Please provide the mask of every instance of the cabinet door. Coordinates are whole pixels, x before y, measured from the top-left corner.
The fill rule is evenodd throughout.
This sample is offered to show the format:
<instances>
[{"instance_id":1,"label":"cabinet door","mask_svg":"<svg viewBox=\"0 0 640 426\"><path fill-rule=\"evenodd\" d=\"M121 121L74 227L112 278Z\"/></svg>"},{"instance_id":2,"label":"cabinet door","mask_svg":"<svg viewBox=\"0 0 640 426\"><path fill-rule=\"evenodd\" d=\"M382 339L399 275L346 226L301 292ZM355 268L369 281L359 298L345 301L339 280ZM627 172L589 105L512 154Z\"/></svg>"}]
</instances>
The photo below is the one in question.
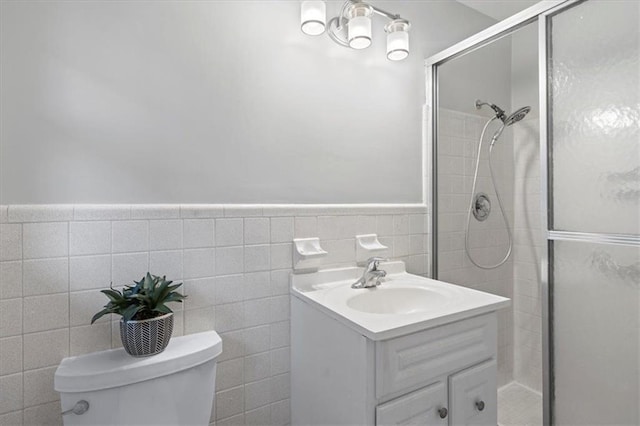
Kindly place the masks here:
<instances>
[{"instance_id":1,"label":"cabinet door","mask_svg":"<svg viewBox=\"0 0 640 426\"><path fill-rule=\"evenodd\" d=\"M405 425L444 426L448 423L446 383L438 382L427 387L423 388L380 405L376 409L376 425Z\"/></svg>"},{"instance_id":2,"label":"cabinet door","mask_svg":"<svg viewBox=\"0 0 640 426\"><path fill-rule=\"evenodd\" d=\"M495 426L497 422L497 374L496 361L493 359L466 369L449 377L449 388L450 420L452 425L460 426L465 425L480 425Z\"/></svg>"}]
</instances>

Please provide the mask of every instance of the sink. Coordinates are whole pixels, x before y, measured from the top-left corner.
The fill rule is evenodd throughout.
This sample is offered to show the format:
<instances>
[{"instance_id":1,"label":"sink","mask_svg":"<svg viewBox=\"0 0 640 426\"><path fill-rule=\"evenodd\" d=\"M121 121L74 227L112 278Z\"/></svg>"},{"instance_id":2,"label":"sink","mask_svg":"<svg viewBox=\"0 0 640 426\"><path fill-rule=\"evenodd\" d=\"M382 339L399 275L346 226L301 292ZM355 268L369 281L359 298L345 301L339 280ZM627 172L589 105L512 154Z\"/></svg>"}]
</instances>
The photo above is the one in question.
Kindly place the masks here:
<instances>
[{"instance_id":1,"label":"sink","mask_svg":"<svg viewBox=\"0 0 640 426\"><path fill-rule=\"evenodd\" d=\"M350 286L361 277L363 272L362 268L351 267L322 270L317 272L302 274L291 275L292 295L305 303L310 304L326 314L350 327L357 332L375 341L387 339L494 311L509 305L509 299L463 287L407 273L403 262L395 261L382 264L380 268L388 272L380 286L374 288L354 289Z\"/></svg>"},{"instance_id":2,"label":"sink","mask_svg":"<svg viewBox=\"0 0 640 426\"><path fill-rule=\"evenodd\" d=\"M452 302L450 296L446 291L416 287L395 287L381 286L368 289L362 289L366 292L349 297L346 301L347 306L355 310L362 312L376 314L410 314L432 310L439 308Z\"/></svg>"}]
</instances>

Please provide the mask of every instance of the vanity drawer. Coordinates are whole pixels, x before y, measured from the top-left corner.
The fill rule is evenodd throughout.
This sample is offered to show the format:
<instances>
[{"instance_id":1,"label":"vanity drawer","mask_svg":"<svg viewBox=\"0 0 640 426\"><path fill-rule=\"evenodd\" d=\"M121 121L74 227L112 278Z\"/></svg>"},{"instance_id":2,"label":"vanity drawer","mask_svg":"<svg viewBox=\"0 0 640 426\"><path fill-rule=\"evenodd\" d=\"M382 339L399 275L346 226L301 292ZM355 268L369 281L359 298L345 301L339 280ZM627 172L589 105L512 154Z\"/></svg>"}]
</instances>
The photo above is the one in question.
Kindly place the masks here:
<instances>
[{"instance_id":1,"label":"vanity drawer","mask_svg":"<svg viewBox=\"0 0 640 426\"><path fill-rule=\"evenodd\" d=\"M376 342L376 398L380 399L394 393L419 387L436 379L496 356L497 346L497 321L495 312L385 341Z\"/></svg>"}]
</instances>

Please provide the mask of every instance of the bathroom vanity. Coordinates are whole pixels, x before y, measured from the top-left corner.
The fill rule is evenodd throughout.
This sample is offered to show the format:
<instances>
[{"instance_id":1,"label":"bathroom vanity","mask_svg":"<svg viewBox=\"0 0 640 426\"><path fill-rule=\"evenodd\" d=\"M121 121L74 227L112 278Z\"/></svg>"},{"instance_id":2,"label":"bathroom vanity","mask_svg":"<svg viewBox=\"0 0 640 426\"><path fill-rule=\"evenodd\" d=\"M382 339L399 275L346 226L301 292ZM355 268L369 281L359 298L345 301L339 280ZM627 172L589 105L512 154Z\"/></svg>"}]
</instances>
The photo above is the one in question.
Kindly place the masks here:
<instances>
[{"instance_id":1,"label":"bathroom vanity","mask_svg":"<svg viewBox=\"0 0 640 426\"><path fill-rule=\"evenodd\" d=\"M403 262L391 262L383 265L388 275L379 287L360 289L350 288L362 273L362 268L344 268L292 276L291 346L292 356L292 425L386 425L409 424L434 425L497 425L497 376L496 363L497 341L497 310L509 305L509 299L405 273Z\"/></svg>"}]
</instances>

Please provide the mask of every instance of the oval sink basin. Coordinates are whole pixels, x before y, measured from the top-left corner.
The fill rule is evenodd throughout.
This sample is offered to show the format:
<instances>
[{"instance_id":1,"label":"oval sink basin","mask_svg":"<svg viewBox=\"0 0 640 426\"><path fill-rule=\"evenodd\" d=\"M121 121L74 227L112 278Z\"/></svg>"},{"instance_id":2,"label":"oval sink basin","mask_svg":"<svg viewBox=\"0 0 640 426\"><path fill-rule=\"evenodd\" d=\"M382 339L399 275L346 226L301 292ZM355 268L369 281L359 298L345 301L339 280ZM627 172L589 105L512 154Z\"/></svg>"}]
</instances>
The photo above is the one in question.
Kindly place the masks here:
<instances>
[{"instance_id":1,"label":"oval sink basin","mask_svg":"<svg viewBox=\"0 0 640 426\"><path fill-rule=\"evenodd\" d=\"M443 307L451 302L451 296L437 290L421 287L386 287L382 286L366 290L366 292L357 294L347 299L346 304L352 309L362 312L376 314L409 314L428 311Z\"/></svg>"}]
</instances>

